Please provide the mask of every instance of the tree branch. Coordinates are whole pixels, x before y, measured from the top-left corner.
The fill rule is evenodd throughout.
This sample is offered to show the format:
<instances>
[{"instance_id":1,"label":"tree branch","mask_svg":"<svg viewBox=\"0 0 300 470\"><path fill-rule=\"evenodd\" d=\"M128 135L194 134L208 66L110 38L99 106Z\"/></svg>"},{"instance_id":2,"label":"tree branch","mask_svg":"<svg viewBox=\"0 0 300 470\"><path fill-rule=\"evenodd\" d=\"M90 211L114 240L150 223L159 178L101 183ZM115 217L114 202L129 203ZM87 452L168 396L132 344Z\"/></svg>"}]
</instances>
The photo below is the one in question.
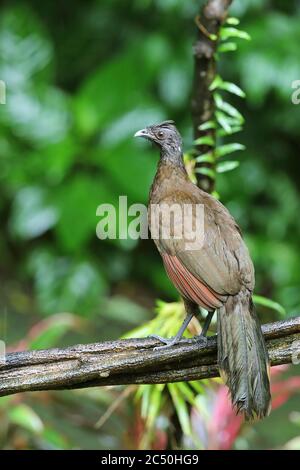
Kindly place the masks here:
<instances>
[{"instance_id":1,"label":"tree branch","mask_svg":"<svg viewBox=\"0 0 300 470\"><path fill-rule=\"evenodd\" d=\"M199 126L205 122L213 119L215 108L212 91L209 88L216 74L216 65L215 54L218 42L219 41L210 39L211 34L218 36L220 28L226 18L228 9L233 0L209 0L202 9L200 14L196 17L195 21L198 28L198 34L196 42L194 45L194 79L192 105L192 112L194 135L195 139L205 136L211 136L215 141L215 130L211 129L204 131L199 130ZM214 179L206 175L197 173L197 183L200 188L212 194L214 187ZM195 148L199 154L203 154L212 149L206 145L197 145ZM198 163L197 167L205 166L214 169L214 164L210 163Z\"/></svg>"},{"instance_id":2,"label":"tree branch","mask_svg":"<svg viewBox=\"0 0 300 470\"><path fill-rule=\"evenodd\" d=\"M131 384L145 384L197 380L205 378L218 376L216 336L209 338L206 346L195 343L189 344L182 340L179 345L166 350L153 350L154 346L159 345L155 339L130 339L83 345L78 345L62 349L54 349L7 353L4 363L0 364L0 396L26 391L69 389L108 385ZM262 328L265 336L272 365L291 363L293 358L300 359L300 316L286 320L264 325Z\"/></svg>"}]
</instances>

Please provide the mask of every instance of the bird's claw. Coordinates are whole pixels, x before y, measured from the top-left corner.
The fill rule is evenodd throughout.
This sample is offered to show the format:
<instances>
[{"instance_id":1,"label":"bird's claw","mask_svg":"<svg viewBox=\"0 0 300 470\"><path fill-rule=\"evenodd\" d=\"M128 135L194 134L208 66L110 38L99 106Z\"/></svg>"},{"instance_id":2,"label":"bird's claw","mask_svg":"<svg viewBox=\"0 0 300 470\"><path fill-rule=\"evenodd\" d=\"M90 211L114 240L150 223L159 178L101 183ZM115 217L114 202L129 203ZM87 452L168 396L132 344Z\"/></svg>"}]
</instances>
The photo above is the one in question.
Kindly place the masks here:
<instances>
[{"instance_id":1,"label":"bird's claw","mask_svg":"<svg viewBox=\"0 0 300 470\"><path fill-rule=\"evenodd\" d=\"M207 343L207 337L201 334L192 338L180 338L176 337L166 338L154 334L149 336L149 338L151 338L159 340L164 345L154 347L153 350L160 350L169 348L179 343L180 341L191 344L199 343L204 345L204 347Z\"/></svg>"},{"instance_id":2,"label":"bird's claw","mask_svg":"<svg viewBox=\"0 0 300 470\"><path fill-rule=\"evenodd\" d=\"M208 345L207 344L207 337L201 334L196 336L192 338L191 338L190 342L193 343L198 343L204 346Z\"/></svg>"},{"instance_id":3,"label":"bird's claw","mask_svg":"<svg viewBox=\"0 0 300 470\"><path fill-rule=\"evenodd\" d=\"M160 350L165 349L171 347L176 344L180 341L180 338L173 337L169 338L165 338L158 335L153 334L148 337L159 340L159 341L164 344L161 346L154 347L153 350Z\"/></svg>"}]
</instances>

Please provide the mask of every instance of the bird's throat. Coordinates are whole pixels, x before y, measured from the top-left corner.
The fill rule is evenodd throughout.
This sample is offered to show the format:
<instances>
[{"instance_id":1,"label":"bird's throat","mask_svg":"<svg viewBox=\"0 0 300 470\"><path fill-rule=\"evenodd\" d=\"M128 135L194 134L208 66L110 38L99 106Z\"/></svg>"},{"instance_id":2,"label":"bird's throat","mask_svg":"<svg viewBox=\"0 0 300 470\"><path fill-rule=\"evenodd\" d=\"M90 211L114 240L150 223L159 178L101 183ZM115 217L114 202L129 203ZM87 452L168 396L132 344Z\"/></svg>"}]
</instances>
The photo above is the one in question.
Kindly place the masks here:
<instances>
[{"instance_id":1,"label":"bird's throat","mask_svg":"<svg viewBox=\"0 0 300 470\"><path fill-rule=\"evenodd\" d=\"M175 151L169 152L164 149L161 149L159 166L164 165L169 165L180 168L185 169L183 161L183 154L181 150L182 149Z\"/></svg>"}]
</instances>

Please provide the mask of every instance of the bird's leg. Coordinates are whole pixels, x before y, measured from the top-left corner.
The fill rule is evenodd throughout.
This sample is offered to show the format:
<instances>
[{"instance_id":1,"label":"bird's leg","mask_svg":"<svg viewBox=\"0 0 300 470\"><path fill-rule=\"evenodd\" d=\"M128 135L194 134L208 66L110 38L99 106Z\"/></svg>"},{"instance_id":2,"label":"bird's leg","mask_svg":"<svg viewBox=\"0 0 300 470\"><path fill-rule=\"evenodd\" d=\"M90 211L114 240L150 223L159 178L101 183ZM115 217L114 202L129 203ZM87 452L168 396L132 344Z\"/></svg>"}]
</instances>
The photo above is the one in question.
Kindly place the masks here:
<instances>
[{"instance_id":1,"label":"bird's leg","mask_svg":"<svg viewBox=\"0 0 300 470\"><path fill-rule=\"evenodd\" d=\"M206 337L207 332L211 323L212 318L214 314L214 309L213 311L209 311L205 319L205 321L200 335L198 336L201 337Z\"/></svg>"},{"instance_id":2,"label":"bird's leg","mask_svg":"<svg viewBox=\"0 0 300 470\"><path fill-rule=\"evenodd\" d=\"M203 343L203 345L206 345L207 341L207 332L209 328L212 318L214 314L214 310L212 311L208 311L207 315L205 319L204 324L202 328L202 330L200 334L192 338L187 340L188 341L192 343L199 342L199 343Z\"/></svg>"},{"instance_id":3,"label":"bird's leg","mask_svg":"<svg viewBox=\"0 0 300 470\"><path fill-rule=\"evenodd\" d=\"M179 330L175 336L171 338L164 338L158 335L150 335L151 338L154 338L165 344L163 346L155 347L156 350L165 348L170 347L176 344L180 341L182 337L184 332L191 320L194 315L193 313L187 313L187 314Z\"/></svg>"},{"instance_id":4,"label":"bird's leg","mask_svg":"<svg viewBox=\"0 0 300 470\"><path fill-rule=\"evenodd\" d=\"M187 314L179 330L175 336L171 338L164 338L160 336L156 335L150 335L151 338L157 339L164 344L153 349L157 350L171 347L179 342L182 338L184 332L194 315L198 315L198 306L190 301L183 298ZM192 338L186 338L185 341L191 343L199 342L207 343L207 339L206 335L210 325L213 316L215 311L209 311L207 315L200 335L196 336Z\"/></svg>"},{"instance_id":5,"label":"bird's leg","mask_svg":"<svg viewBox=\"0 0 300 470\"><path fill-rule=\"evenodd\" d=\"M163 349L168 348L178 343L182 338L184 332L194 315L198 315L198 305L187 299L183 298L183 300L186 312L186 316L179 330L175 336L171 338L164 338L157 335L151 335L151 337L155 338L164 343L163 346L157 347L153 349ZM200 341L204 338L206 342L206 337L201 335L194 338L185 338L185 342L191 343L196 341L194 340ZM207 327L208 328L209 324Z\"/></svg>"}]
</instances>

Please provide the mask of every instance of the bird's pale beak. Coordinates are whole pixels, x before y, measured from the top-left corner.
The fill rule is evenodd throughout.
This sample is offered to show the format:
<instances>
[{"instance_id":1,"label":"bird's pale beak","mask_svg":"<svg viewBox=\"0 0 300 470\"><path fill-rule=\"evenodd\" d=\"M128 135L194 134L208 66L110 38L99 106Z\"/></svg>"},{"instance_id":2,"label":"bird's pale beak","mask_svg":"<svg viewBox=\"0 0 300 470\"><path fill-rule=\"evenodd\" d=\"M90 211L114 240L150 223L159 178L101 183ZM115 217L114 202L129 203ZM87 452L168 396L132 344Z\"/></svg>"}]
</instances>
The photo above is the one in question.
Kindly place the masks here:
<instances>
[{"instance_id":1,"label":"bird's pale beak","mask_svg":"<svg viewBox=\"0 0 300 470\"><path fill-rule=\"evenodd\" d=\"M150 136L150 135L147 129L145 128L146 129L142 129L138 131L134 134L134 137L138 137L149 138Z\"/></svg>"}]
</instances>

